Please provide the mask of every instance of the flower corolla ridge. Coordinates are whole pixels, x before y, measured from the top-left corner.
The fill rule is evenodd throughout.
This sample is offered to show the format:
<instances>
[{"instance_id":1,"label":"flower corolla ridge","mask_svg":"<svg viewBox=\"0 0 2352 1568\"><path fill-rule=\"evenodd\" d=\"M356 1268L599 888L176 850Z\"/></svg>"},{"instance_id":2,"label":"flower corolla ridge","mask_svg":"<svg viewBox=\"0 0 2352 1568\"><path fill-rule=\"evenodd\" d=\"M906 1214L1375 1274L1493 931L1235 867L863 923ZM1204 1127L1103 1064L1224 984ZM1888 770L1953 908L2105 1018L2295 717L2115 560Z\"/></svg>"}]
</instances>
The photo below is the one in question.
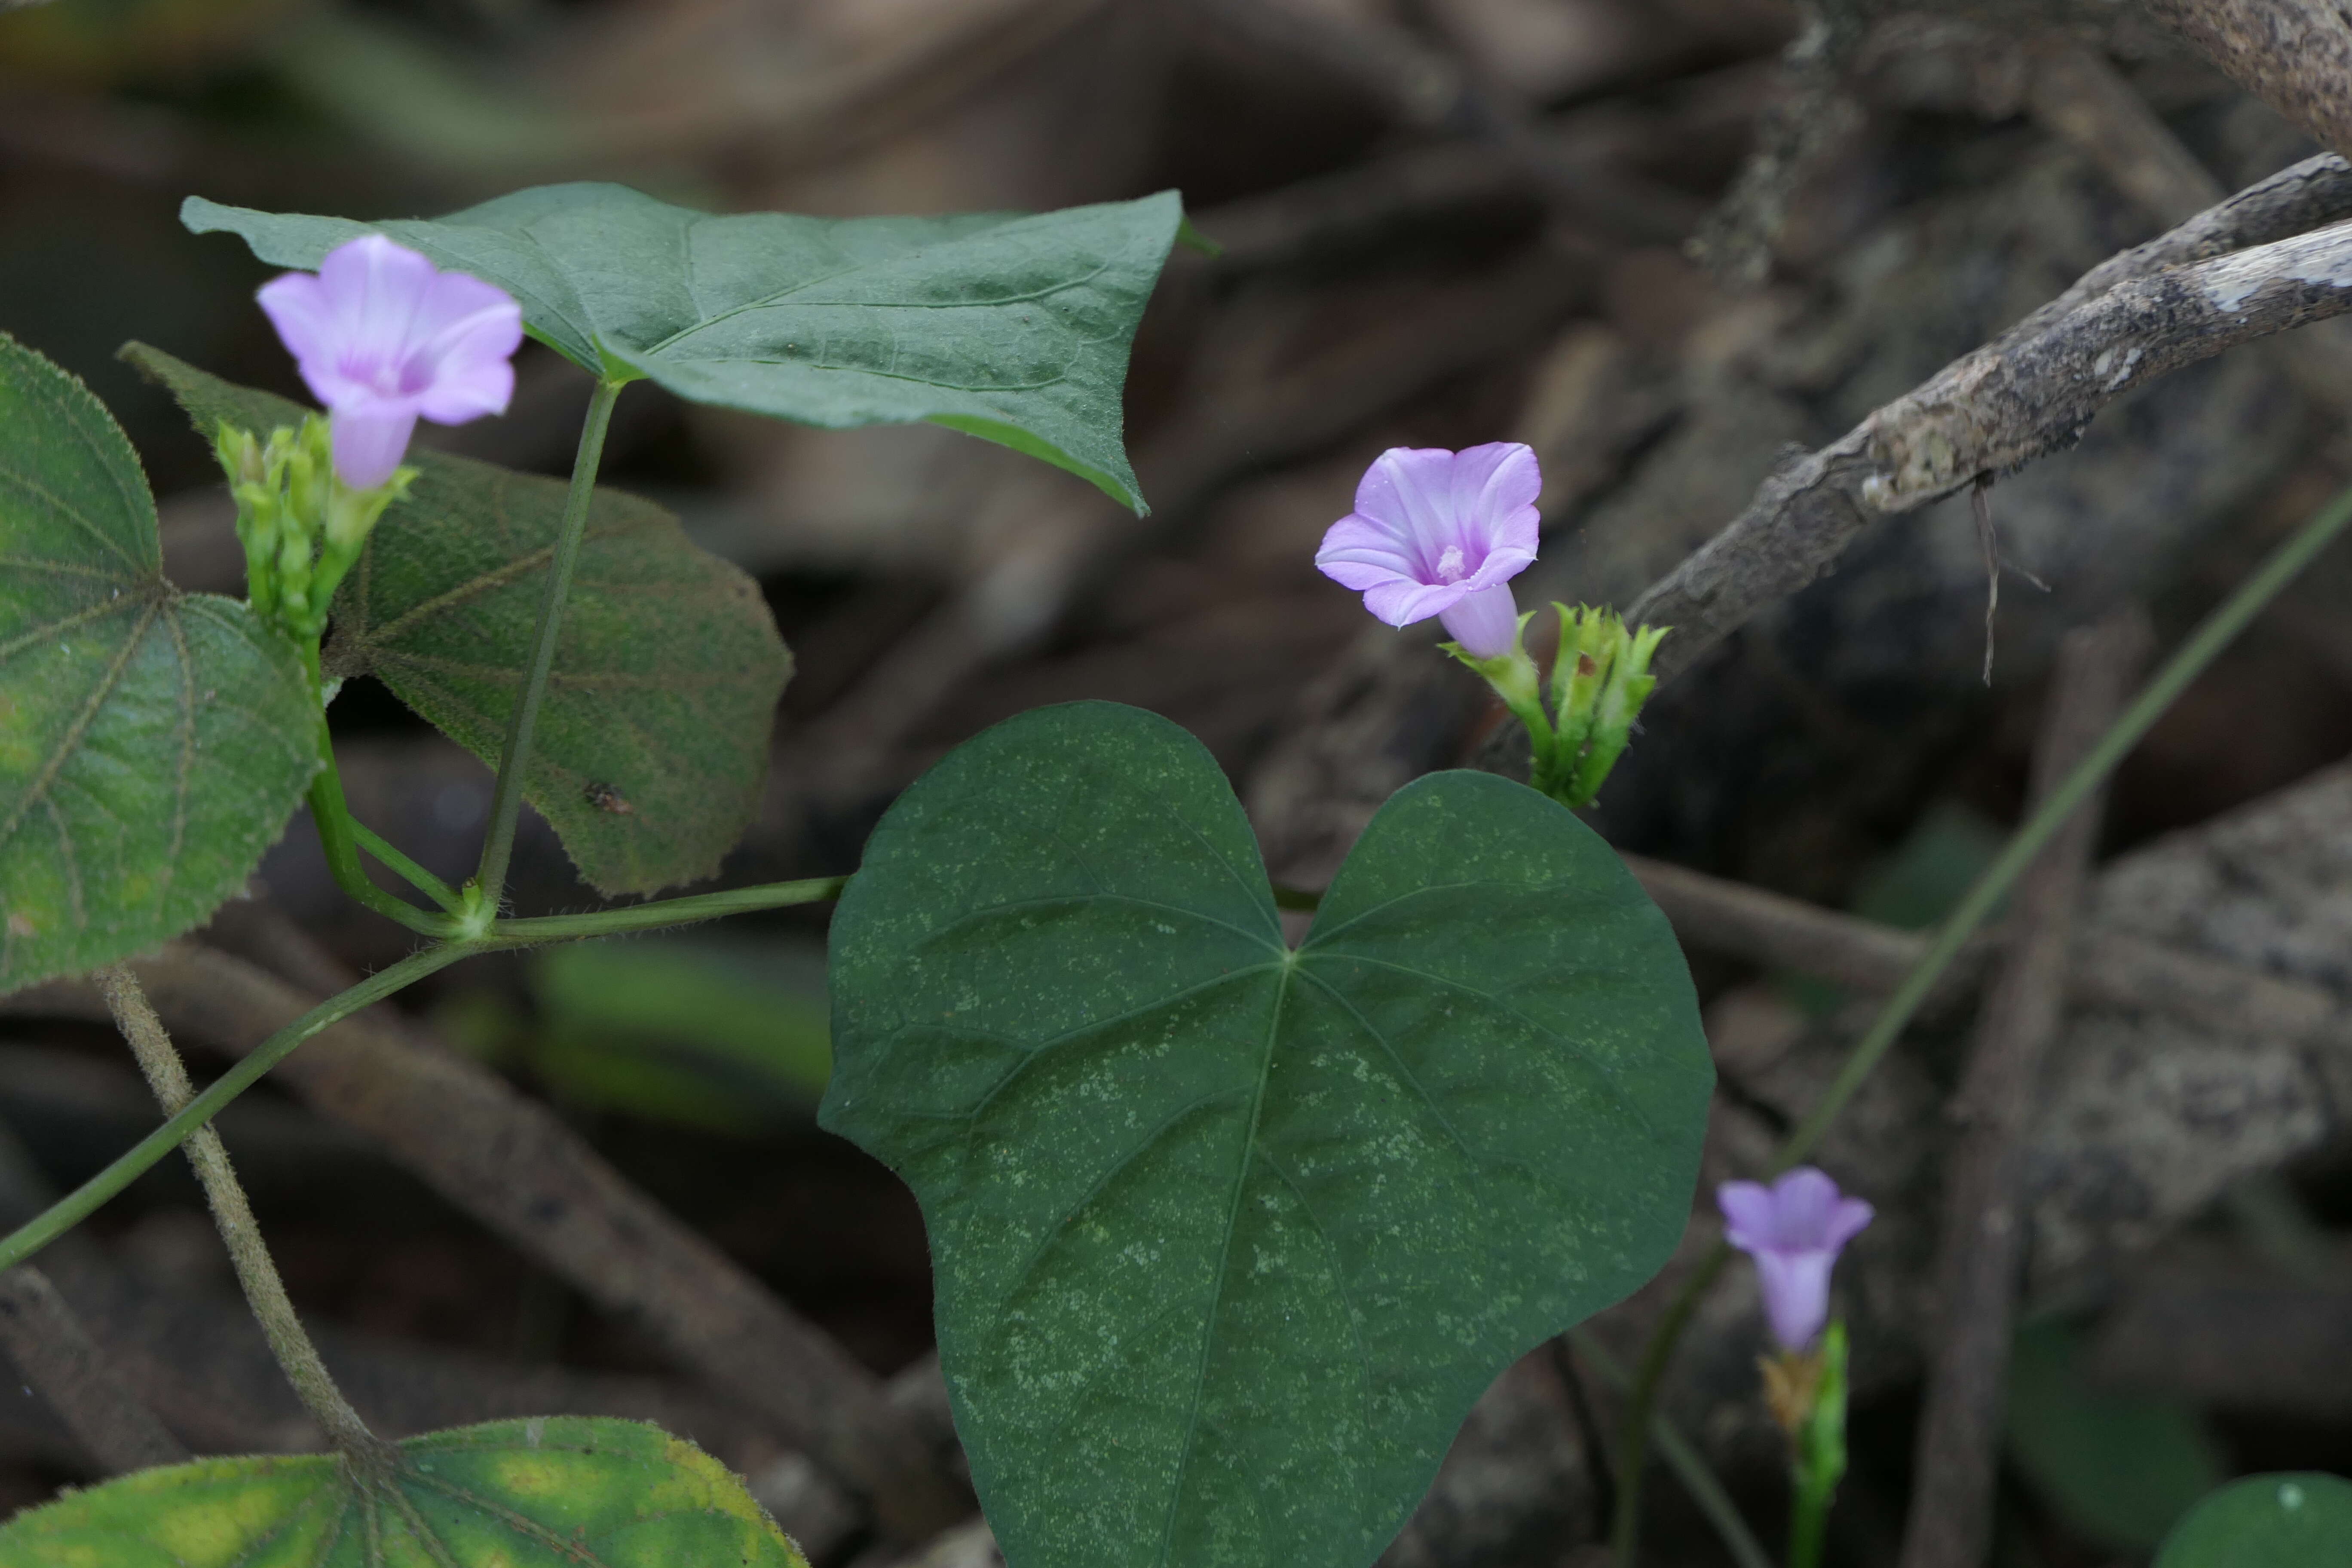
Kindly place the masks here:
<instances>
[{"instance_id":1,"label":"flower corolla ridge","mask_svg":"<svg viewBox=\"0 0 2352 1568\"><path fill-rule=\"evenodd\" d=\"M1766 1312L1774 1338L1787 1352L1801 1352L1811 1347L1827 1321L1831 1272L1843 1247L1872 1221L1875 1211L1866 1201L1843 1195L1832 1178L1814 1167L1790 1169L1769 1187L1751 1182L1728 1182L1717 1188L1717 1203L1727 1221L1727 1241L1750 1255L1756 1265Z\"/></svg>"},{"instance_id":2,"label":"flower corolla ridge","mask_svg":"<svg viewBox=\"0 0 2352 1568\"><path fill-rule=\"evenodd\" d=\"M1482 660L1503 657L1516 646L1519 620L1509 581L1536 560L1539 521L1536 503L1541 484L1536 454L1523 443L1493 443L1456 450L1394 447L1376 458L1359 484L1353 511L1329 527L1315 559L1318 569L1343 586L1363 592L1365 607L1379 619L1399 627L1437 616L1465 652Z\"/></svg>"},{"instance_id":3,"label":"flower corolla ridge","mask_svg":"<svg viewBox=\"0 0 2352 1568\"><path fill-rule=\"evenodd\" d=\"M338 478L352 489L370 490L387 482L399 465L419 416L448 426L506 411L515 384L511 358L523 338L520 308L503 289L465 273L440 271L427 257L376 234L341 245L324 258L317 274L285 273L258 290L258 301L296 361L305 383L331 414L333 465Z\"/></svg>"}]
</instances>

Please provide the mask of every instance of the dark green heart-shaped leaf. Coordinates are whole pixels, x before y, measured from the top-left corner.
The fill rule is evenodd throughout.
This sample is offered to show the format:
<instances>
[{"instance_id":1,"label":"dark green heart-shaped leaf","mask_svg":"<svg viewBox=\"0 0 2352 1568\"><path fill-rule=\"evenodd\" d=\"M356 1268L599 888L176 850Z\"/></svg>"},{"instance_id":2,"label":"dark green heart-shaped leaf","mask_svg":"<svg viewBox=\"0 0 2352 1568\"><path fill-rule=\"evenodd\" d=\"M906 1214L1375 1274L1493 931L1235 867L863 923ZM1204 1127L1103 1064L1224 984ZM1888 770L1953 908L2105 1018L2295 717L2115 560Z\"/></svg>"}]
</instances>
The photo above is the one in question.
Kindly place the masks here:
<instances>
[{"instance_id":1,"label":"dark green heart-shaped leaf","mask_svg":"<svg viewBox=\"0 0 2352 1568\"><path fill-rule=\"evenodd\" d=\"M131 447L103 406L79 382L41 356L0 334L0 992L120 960L191 928L237 890L285 826L316 766L316 711L297 652L237 602L180 593L163 578L155 509Z\"/></svg>"},{"instance_id":2,"label":"dark green heart-shaped leaf","mask_svg":"<svg viewBox=\"0 0 2352 1568\"><path fill-rule=\"evenodd\" d=\"M1087 703L1024 714L958 749L904 795L877 828L833 925L835 1073L821 1118L898 1169L922 1202L935 1253L939 1339L960 1429L992 1524L1019 1568L1352 1568L1373 1560L1421 1498L1472 1403L1517 1355L1641 1285L1667 1258L1687 1218L1713 1074L1686 971L1667 924L1606 845L1562 807L1500 777L1455 772L1420 780L1384 805L1339 873L1303 947L1287 949L1245 817L1212 758L1176 726L1131 708Z\"/></svg>"},{"instance_id":3,"label":"dark green heart-shaped leaf","mask_svg":"<svg viewBox=\"0 0 2352 1568\"><path fill-rule=\"evenodd\" d=\"M2352 1560L2352 1481L2326 1473L2288 1473L2251 1476L2222 1488L2201 1501L2168 1537L2156 1561L2156 1568L2340 1568Z\"/></svg>"},{"instance_id":4,"label":"dark green heart-shaped leaf","mask_svg":"<svg viewBox=\"0 0 2352 1568\"><path fill-rule=\"evenodd\" d=\"M603 486L593 500L525 781L525 796L555 827L584 879L605 895L645 892L711 875L757 809L775 703L792 667L755 582L690 542L667 510ZM496 763L525 670L566 485L457 457L415 450L419 479L379 525L335 601L330 674L373 673L431 723L487 761ZM167 386L207 437L221 418L260 434L298 422L306 410L280 397L223 382L144 345L130 344L123 357Z\"/></svg>"},{"instance_id":5,"label":"dark green heart-shaped leaf","mask_svg":"<svg viewBox=\"0 0 2352 1568\"><path fill-rule=\"evenodd\" d=\"M194 232L233 231L270 264L313 269L335 246L374 231L505 289L520 301L531 333L596 374L650 377L685 398L831 427L932 421L1005 444L1079 474L1139 511L1143 506L1123 448L1121 395L1129 344L1182 216L1175 193L1045 214L835 219L773 214L712 216L660 202L621 185L585 183L533 187L434 220L359 221L253 211L189 197L182 219Z\"/></svg>"},{"instance_id":6,"label":"dark green heart-shaped leaf","mask_svg":"<svg viewBox=\"0 0 2352 1568\"><path fill-rule=\"evenodd\" d=\"M639 1423L575 1416L504 1422L420 1436L400 1444L401 1466L387 1475L371 1475L328 1455L217 1459L139 1473L25 1513L0 1529L0 1568L806 1568L805 1561L725 1468L687 1442Z\"/></svg>"}]
</instances>

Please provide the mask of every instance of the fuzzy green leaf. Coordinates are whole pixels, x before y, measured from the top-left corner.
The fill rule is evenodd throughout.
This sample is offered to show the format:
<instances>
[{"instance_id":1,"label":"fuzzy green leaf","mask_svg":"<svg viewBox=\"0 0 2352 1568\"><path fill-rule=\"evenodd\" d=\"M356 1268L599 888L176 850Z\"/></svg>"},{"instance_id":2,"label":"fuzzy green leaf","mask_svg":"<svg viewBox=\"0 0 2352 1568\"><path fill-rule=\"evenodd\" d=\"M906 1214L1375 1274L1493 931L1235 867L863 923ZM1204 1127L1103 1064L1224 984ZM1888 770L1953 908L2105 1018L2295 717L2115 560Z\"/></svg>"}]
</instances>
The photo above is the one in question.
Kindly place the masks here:
<instances>
[{"instance_id":1,"label":"fuzzy green leaf","mask_svg":"<svg viewBox=\"0 0 2352 1568\"><path fill-rule=\"evenodd\" d=\"M311 269L337 245L374 231L507 289L521 304L528 331L594 374L651 378L683 397L831 428L929 420L1011 446L1082 476L1127 505L1144 510L1123 446L1121 396L1129 347L1183 215L1175 193L1045 214L835 219L776 214L713 216L664 203L621 185L586 183L531 187L437 219L376 222L259 212L189 197L181 215L193 232L236 232L265 262Z\"/></svg>"},{"instance_id":2,"label":"fuzzy green leaf","mask_svg":"<svg viewBox=\"0 0 2352 1568\"><path fill-rule=\"evenodd\" d=\"M370 1475L331 1456L229 1458L142 1472L26 1512L0 1529L0 1568L807 1568L806 1561L725 1468L691 1444L639 1423L573 1416L504 1422L419 1436L400 1445L401 1465L389 1475Z\"/></svg>"},{"instance_id":3,"label":"fuzzy green leaf","mask_svg":"<svg viewBox=\"0 0 2352 1568\"><path fill-rule=\"evenodd\" d=\"M1287 948L1247 821L1213 758L1180 728L1137 710L1091 702L1023 714L958 749L901 797L877 828L833 924L835 1071L820 1119L894 1166L921 1200L934 1250L940 1353L977 1486L1009 1561L1026 1568L1358 1568L1376 1558L1424 1492L1472 1403L1517 1356L1637 1288L1669 1257L1687 1217L1713 1074L1687 973L1669 927L1610 848L1563 807L1498 776L1443 773L1400 791L1367 827L1299 949Z\"/></svg>"},{"instance_id":4,"label":"fuzzy green leaf","mask_svg":"<svg viewBox=\"0 0 2352 1568\"><path fill-rule=\"evenodd\" d=\"M41 356L0 334L0 992L117 961L191 929L238 889L288 821L316 766L316 713L297 652L240 604L211 595L182 595L163 577L155 508L131 447L103 406L79 382Z\"/></svg>"},{"instance_id":5,"label":"fuzzy green leaf","mask_svg":"<svg viewBox=\"0 0 2352 1568\"><path fill-rule=\"evenodd\" d=\"M689 542L671 513L646 500L600 486L593 503L525 782L525 797L553 825L584 879L605 895L647 892L711 875L751 820L765 773L774 706L792 667L755 582ZM331 675L373 674L421 715L483 760L495 763L524 673L567 489L562 483L440 453L412 452L420 478L385 516L337 596L327 664ZM293 402L221 381L144 345L131 344L123 357L170 389L206 437L221 418L263 435L306 412Z\"/></svg>"},{"instance_id":6,"label":"fuzzy green leaf","mask_svg":"<svg viewBox=\"0 0 2352 1568\"><path fill-rule=\"evenodd\" d=\"M2340 1568L2352 1559L2352 1481L2326 1473L2284 1473L2247 1477L2219 1489L2201 1501L2168 1537L2156 1560L2156 1568Z\"/></svg>"}]
</instances>

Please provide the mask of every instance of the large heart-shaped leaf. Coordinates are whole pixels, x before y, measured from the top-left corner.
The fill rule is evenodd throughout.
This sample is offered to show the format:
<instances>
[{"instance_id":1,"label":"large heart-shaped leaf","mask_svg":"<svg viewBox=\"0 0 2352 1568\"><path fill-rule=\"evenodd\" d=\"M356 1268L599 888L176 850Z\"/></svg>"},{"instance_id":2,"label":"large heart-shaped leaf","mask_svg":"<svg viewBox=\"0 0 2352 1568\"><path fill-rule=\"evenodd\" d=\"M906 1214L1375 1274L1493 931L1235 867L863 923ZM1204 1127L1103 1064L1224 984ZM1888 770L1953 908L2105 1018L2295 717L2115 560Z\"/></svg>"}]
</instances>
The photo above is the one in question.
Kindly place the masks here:
<instances>
[{"instance_id":1,"label":"large heart-shaped leaf","mask_svg":"<svg viewBox=\"0 0 2352 1568\"><path fill-rule=\"evenodd\" d=\"M25 1513L0 1529L0 1568L807 1568L805 1561L725 1468L688 1443L641 1424L608 1419L554 1417L505 1422L420 1436L399 1445L400 1465L380 1475L327 1455L217 1459L139 1473Z\"/></svg>"},{"instance_id":2,"label":"large heart-shaped leaf","mask_svg":"<svg viewBox=\"0 0 2352 1568\"><path fill-rule=\"evenodd\" d=\"M2313 1472L2268 1474L2244 1478L2217 1490L2199 1504L2168 1538L2156 1561L2156 1568L2340 1568L2352 1560L2352 1482L2335 1475Z\"/></svg>"},{"instance_id":3,"label":"large heart-shaped leaf","mask_svg":"<svg viewBox=\"0 0 2352 1568\"><path fill-rule=\"evenodd\" d=\"M1337 878L1303 946L1287 948L1245 817L1212 758L1181 729L1135 709L1087 703L1024 714L958 749L900 798L877 829L833 925L835 1074L821 1119L898 1169L922 1203L935 1252L939 1340L957 1419L988 1514L1014 1568L1350 1568L1372 1561L1421 1498L1472 1403L1517 1355L1641 1285L1665 1260L1687 1220L1712 1074L1688 976L1668 926L1607 846L1563 808L1503 778L1456 772L1418 781L1382 807Z\"/></svg>"},{"instance_id":4,"label":"large heart-shaped leaf","mask_svg":"<svg viewBox=\"0 0 2352 1568\"><path fill-rule=\"evenodd\" d=\"M238 889L286 824L316 766L316 713L297 651L237 602L178 593L163 577L155 510L131 447L104 408L78 381L39 355L0 334L0 992L119 960L194 927Z\"/></svg>"},{"instance_id":5,"label":"large heart-shaped leaf","mask_svg":"<svg viewBox=\"0 0 2352 1568\"><path fill-rule=\"evenodd\" d=\"M257 212L190 197L182 218L194 232L233 231L268 263L311 269L337 245L374 231L505 289L520 301L530 333L599 375L649 377L684 397L828 427L931 421L1005 444L1077 473L1139 511L1143 506L1122 445L1121 395L1129 344L1182 216L1175 193L1045 214L835 219L773 214L713 216L660 202L621 185L584 183L529 188L435 220L378 221Z\"/></svg>"},{"instance_id":6,"label":"large heart-shaped leaf","mask_svg":"<svg viewBox=\"0 0 2352 1568\"><path fill-rule=\"evenodd\" d=\"M792 666L755 582L691 542L667 510L602 486L593 500L525 781L525 796L555 827L584 879L605 895L646 892L712 874L756 810L776 702ZM486 761L496 763L522 680L567 489L562 483L455 457L418 450L408 458L421 474L406 498L386 513L337 597L327 665L333 675L373 674L425 719ZM219 419L261 433L298 423L306 410L276 395L225 383L145 345L130 344L123 357L167 386L207 437Z\"/></svg>"}]
</instances>

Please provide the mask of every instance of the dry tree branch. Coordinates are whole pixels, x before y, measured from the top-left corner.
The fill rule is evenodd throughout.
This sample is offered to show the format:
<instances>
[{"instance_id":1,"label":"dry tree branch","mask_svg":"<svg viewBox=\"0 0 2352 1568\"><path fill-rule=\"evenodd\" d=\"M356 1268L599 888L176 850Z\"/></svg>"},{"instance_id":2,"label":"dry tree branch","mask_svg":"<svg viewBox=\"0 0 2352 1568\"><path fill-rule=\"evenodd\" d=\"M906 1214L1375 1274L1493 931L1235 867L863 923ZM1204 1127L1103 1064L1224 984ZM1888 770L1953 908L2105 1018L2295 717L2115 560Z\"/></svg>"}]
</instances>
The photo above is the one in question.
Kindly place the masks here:
<instances>
[{"instance_id":1,"label":"dry tree branch","mask_svg":"<svg viewBox=\"0 0 2352 1568\"><path fill-rule=\"evenodd\" d=\"M1928 937L1663 862L1628 854L1624 860L1686 945L1824 980L1862 994L1883 994L1897 986L1927 949ZM2341 1041L2347 1023L2333 993L2313 982L2291 979L2164 942L2095 927L2079 936L2068 973L2071 994L2079 1004L2159 1013L2190 1027L2299 1041ZM1928 1003L1930 1008L1955 1005L1974 994L2006 938L1998 931L1979 936L1954 963Z\"/></svg>"},{"instance_id":2,"label":"dry tree branch","mask_svg":"<svg viewBox=\"0 0 2352 1568\"><path fill-rule=\"evenodd\" d=\"M2337 0L2145 0L2149 12L2200 47L2232 79L2273 107L2324 146L2352 155L2352 98L2346 89L2352 78L2352 21Z\"/></svg>"},{"instance_id":3,"label":"dry tree branch","mask_svg":"<svg viewBox=\"0 0 2352 1568\"><path fill-rule=\"evenodd\" d=\"M2168 229L2221 201L2227 193L2103 54L2063 37L2042 41L2033 51L2026 101L2036 121L2090 158L2115 187Z\"/></svg>"},{"instance_id":4,"label":"dry tree branch","mask_svg":"<svg viewBox=\"0 0 2352 1568\"><path fill-rule=\"evenodd\" d=\"M103 1357L77 1316L41 1271L28 1265L0 1273L0 1346L100 1468L110 1475L184 1462L191 1456Z\"/></svg>"},{"instance_id":5,"label":"dry tree branch","mask_svg":"<svg viewBox=\"0 0 2352 1568\"><path fill-rule=\"evenodd\" d=\"M2107 260L2023 321L1870 416L1839 440L1785 464L1766 479L1745 511L1634 602L1629 621L1675 626L1655 664L1662 679L1679 674L1765 605L1793 594L1830 570L1843 548L1877 519L1913 510L1986 475L1999 475L2071 443L2098 411L2129 386L2245 342L2352 310L2352 167L2332 154L2311 159L2263 181L2154 240Z\"/></svg>"},{"instance_id":6,"label":"dry tree branch","mask_svg":"<svg viewBox=\"0 0 2352 1568\"><path fill-rule=\"evenodd\" d=\"M366 1135L442 1194L606 1309L646 1327L686 1367L760 1415L868 1501L887 1534L902 1541L920 1540L969 1513L969 1493L940 1470L919 1425L889 1407L880 1381L737 1264L633 1185L550 1111L474 1063L427 1045L382 1012L362 1013L326 1031L279 1069L277 1077L323 1117ZM317 995L215 949L178 942L131 965L158 1012L181 1038L240 1054L310 1008ZM18 994L5 1006L104 1017L88 986L60 984Z\"/></svg>"},{"instance_id":7,"label":"dry tree branch","mask_svg":"<svg viewBox=\"0 0 2352 1568\"><path fill-rule=\"evenodd\" d=\"M2096 796L2075 812L2019 883L2015 933L1981 1019L1954 1106L1965 1121L1959 1143L1946 1167L1944 1217L1936 1270L1940 1324L1916 1445L1915 1486L1901 1559L1902 1568L1976 1568L1989 1544L2010 1343L2026 1234L2021 1178L2023 1142L2048 1054L2061 1033L2074 939L2102 816ZM2033 795L2045 799L2094 747L2123 708L2151 639L2143 617L2131 609L2066 638L2033 763Z\"/></svg>"}]
</instances>

